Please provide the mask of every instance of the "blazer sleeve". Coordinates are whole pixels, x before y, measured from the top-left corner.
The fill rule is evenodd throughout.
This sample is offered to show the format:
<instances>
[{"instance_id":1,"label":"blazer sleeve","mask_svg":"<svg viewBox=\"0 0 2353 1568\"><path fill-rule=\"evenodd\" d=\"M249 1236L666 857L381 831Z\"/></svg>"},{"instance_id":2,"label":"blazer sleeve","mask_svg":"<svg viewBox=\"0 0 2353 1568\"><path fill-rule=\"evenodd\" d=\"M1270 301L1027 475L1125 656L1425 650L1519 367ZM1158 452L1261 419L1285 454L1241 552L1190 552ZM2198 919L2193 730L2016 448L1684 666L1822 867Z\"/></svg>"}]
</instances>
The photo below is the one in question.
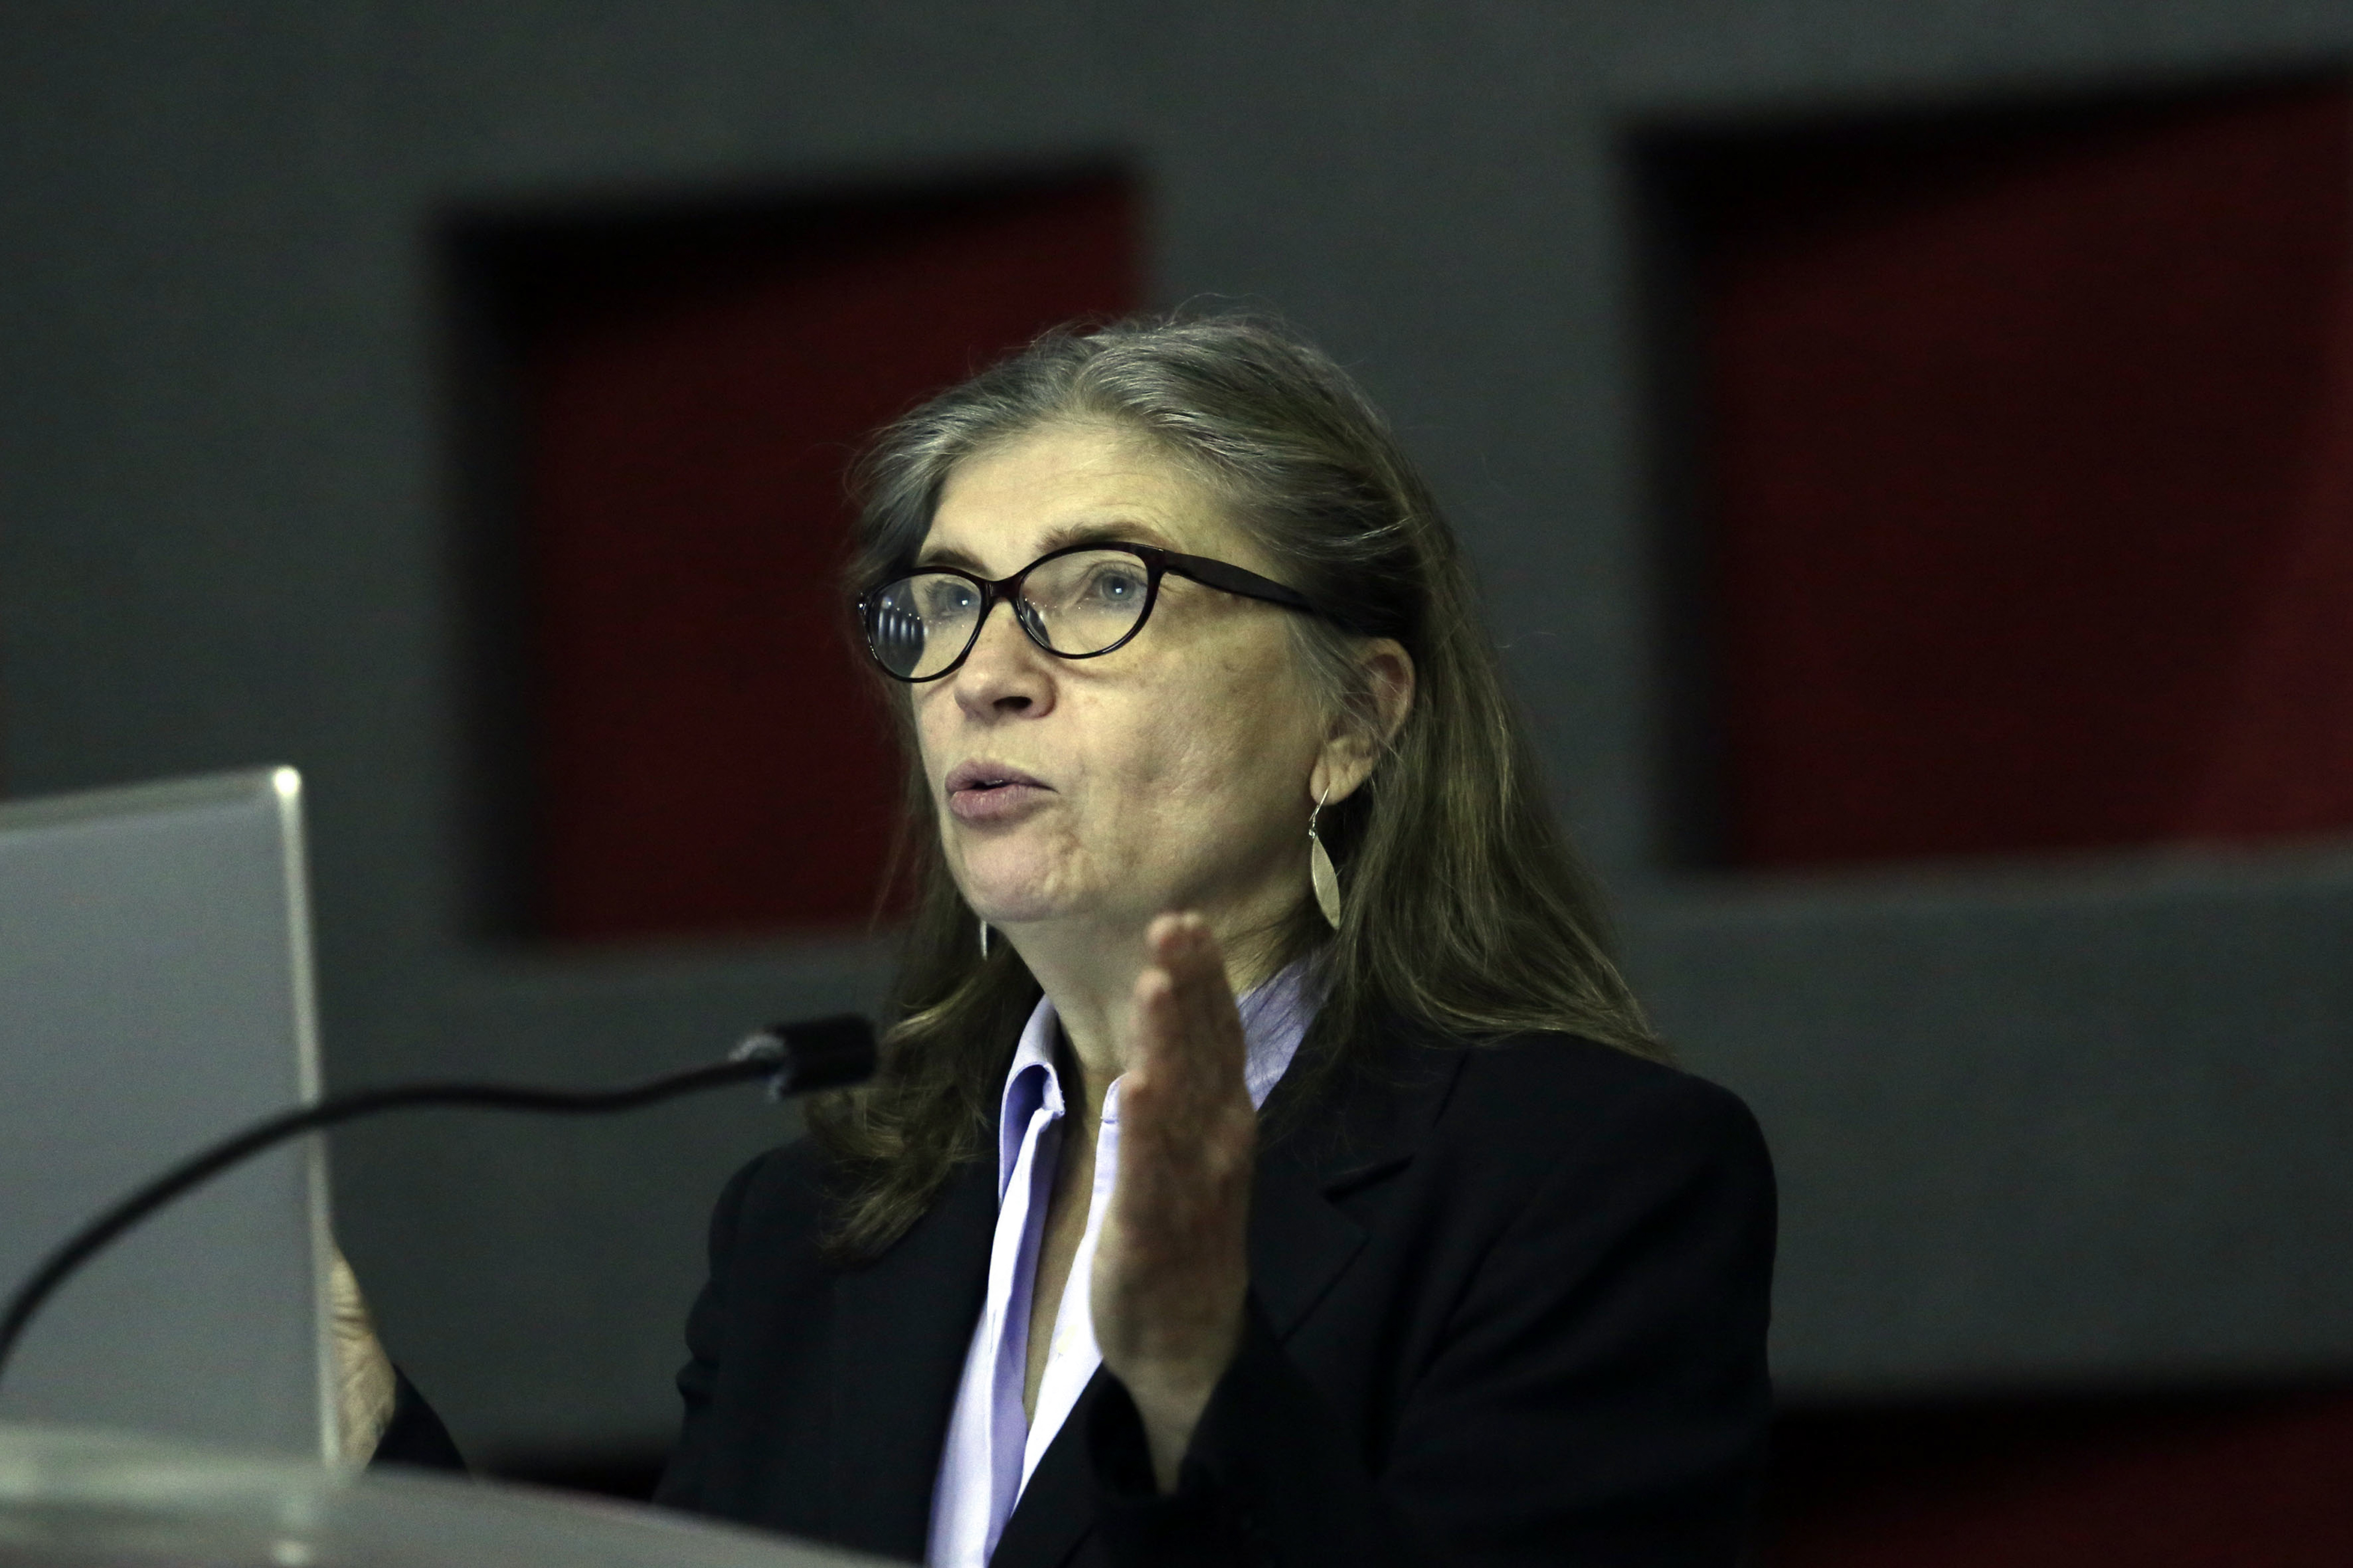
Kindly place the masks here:
<instances>
[{"instance_id":1,"label":"blazer sleeve","mask_svg":"<svg viewBox=\"0 0 2353 1568\"><path fill-rule=\"evenodd\" d=\"M690 1358L675 1380L684 1406L681 1434L652 1500L656 1504L701 1512L716 1439L710 1413L729 1310L725 1295L735 1237L746 1194L762 1164L756 1160L736 1172L715 1204L708 1235L709 1273L690 1311L685 1331Z\"/></svg>"},{"instance_id":2,"label":"blazer sleeve","mask_svg":"<svg viewBox=\"0 0 2353 1568\"><path fill-rule=\"evenodd\" d=\"M1247 1563L1297 1568L1338 1562L1409 1568L1439 1564L1725 1565L1736 1562L1762 1459L1771 1397L1764 1352L1776 1217L1771 1164L1754 1121L1735 1096L1692 1078L1662 1074L1592 1149L1564 1157L1500 1233L1451 1312L1441 1346L1408 1385L1387 1452L1372 1458L1288 1358L1253 1307L1237 1359L1213 1392L1170 1496L1157 1495L1135 1406L1113 1383L1089 1414L1087 1438L1098 1491L1098 1525L1110 1560L1127 1568Z\"/></svg>"},{"instance_id":3,"label":"blazer sleeve","mask_svg":"<svg viewBox=\"0 0 2353 1568\"><path fill-rule=\"evenodd\" d=\"M396 1369L396 1399L393 1412L366 1465L371 1469L402 1467L459 1472L467 1470L467 1463L443 1422L404 1372Z\"/></svg>"}]
</instances>

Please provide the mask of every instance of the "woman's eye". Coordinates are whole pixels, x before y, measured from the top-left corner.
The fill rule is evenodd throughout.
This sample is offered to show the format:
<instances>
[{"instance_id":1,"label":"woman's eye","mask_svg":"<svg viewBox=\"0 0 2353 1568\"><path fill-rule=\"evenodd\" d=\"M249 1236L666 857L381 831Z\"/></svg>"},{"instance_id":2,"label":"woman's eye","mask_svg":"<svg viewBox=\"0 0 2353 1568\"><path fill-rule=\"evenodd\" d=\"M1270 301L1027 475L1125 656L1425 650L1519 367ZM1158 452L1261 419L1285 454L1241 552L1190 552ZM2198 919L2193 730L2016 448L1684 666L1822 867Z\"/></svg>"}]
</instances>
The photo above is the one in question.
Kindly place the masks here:
<instances>
[{"instance_id":1,"label":"woman's eye","mask_svg":"<svg viewBox=\"0 0 2353 1568\"><path fill-rule=\"evenodd\" d=\"M1144 584L1139 575L1131 572L1116 570L1108 570L1097 574L1092 586L1096 597L1113 603L1124 603L1140 595L1144 589Z\"/></svg>"}]
</instances>

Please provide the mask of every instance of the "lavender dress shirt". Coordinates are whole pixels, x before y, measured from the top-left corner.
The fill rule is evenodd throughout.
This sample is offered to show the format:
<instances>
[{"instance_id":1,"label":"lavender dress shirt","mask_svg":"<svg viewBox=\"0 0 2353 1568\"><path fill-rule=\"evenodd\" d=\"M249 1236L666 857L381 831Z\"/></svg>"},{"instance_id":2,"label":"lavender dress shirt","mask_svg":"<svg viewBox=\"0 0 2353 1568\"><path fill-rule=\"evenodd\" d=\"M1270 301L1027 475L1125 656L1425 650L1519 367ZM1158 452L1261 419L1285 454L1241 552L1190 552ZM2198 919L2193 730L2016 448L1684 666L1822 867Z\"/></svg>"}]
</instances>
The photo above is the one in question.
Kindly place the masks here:
<instances>
[{"instance_id":1,"label":"lavender dress shirt","mask_svg":"<svg viewBox=\"0 0 2353 1568\"><path fill-rule=\"evenodd\" d=\"M1003 1091L999 1125L999 1204L983 1308L965 1359L933 1496L926 1562L930 1568L984 1568L1033 1470L1101 1363L1089 1306L1092 1267L1100 1228L1118 1172L1120 1080L1107 1088L1084 1233L1057 1312L1033 1423L1025 1418L1022 1396L1028 1362L1033 1286L1061 1142L1065 1100L1053 1061L1059 1020L1042 997L1022 1033ZM1240 1000L1247 1049L1245 1081L1252 1104L1260 1107L1290 1064L1315 1012L1303 965L1296 963Z\"/></svg>"}]
</instances>

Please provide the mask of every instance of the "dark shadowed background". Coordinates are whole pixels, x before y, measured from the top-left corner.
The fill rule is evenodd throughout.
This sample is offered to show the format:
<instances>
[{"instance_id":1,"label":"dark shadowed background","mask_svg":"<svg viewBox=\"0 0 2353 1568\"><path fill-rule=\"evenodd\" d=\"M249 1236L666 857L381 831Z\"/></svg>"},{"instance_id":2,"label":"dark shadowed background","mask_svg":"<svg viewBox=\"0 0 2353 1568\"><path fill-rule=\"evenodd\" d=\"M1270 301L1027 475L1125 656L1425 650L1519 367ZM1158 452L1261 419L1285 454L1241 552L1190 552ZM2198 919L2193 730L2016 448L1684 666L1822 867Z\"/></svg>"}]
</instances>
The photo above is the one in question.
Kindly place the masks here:
<instances>
[{"instance_id":1,"label":"dark shadowed background","mask_svg":"<svg viewBox=\"0 0 2353 1568\"><path fill-rule=\"evenodd\" d=\"M1050 321L1194 301L1279 309L1348 363L1398 422L1462 530L1562 807L1618 894L1631 971L1689 1064L1751 1100L1785 1182L1775 1353L1786 1409L1759 1552L1785 1564L2341 1563L2353 1553L2353 11L2267 0L1310 5L275 4L90 6L23 0L0 13L0 784L10 795L282 760L310 778L328 1062L336 1087L452 1073L618 1081L707 1058L765 1018L873 1004L887 970L894 763L840 625L841 462L865 429ZM754 1099L699 1100L597 1128L428 1117L337 1135L337 1223L397 1356L491 1468L626 1491L659 1462L706 1205L732 1167L791 1128Z\"/></svg>"}]
</instances>

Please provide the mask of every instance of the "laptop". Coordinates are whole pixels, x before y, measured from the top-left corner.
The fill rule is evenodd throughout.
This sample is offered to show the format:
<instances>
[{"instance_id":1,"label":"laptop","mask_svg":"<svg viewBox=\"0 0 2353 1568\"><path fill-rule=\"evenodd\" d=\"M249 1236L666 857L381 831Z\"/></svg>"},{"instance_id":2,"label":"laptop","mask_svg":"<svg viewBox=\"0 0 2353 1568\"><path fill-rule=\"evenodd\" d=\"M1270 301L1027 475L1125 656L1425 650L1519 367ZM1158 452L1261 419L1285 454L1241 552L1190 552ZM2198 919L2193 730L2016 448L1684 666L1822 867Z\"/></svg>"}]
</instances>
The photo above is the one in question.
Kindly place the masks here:
<instances>
[{"instance_id":1,"label":"laptop","mask_svg":"<svg viewBox=\"0 0 2353 1568\"><path fill-rule=\"evenodd\" d=\"M174 1162L259 1118L317 1099L320 1082L298 773L274 768L0 804L0 1289L11 1292L78 1226ZM259 1156L169 1206L101 1252L47 1301L0 1377L0 1421L104 1428L332 1461L339 1458L328 1289L331 1248L324 1153L312 1138Z\"/></svg>"}]
</instances>

